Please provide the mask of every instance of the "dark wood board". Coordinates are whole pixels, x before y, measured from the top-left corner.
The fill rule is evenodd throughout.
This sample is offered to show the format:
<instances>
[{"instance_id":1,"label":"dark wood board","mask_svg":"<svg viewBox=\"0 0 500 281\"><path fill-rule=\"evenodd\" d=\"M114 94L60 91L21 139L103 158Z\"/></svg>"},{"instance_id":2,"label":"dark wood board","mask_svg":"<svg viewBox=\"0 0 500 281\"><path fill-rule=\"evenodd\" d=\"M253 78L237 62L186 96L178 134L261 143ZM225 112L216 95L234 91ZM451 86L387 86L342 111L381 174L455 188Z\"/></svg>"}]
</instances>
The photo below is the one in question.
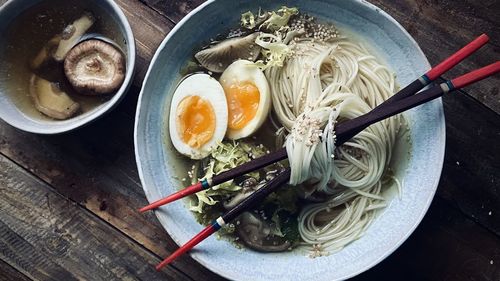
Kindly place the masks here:
<instances>
[{"instance_id":1,"label":"dark wood board","mask_svg":"<svg viewBox=\"0 0 500 281\"><path fill-rule=\"evenodd\" d=\"M152 8L160 14L171 20L174 24L178 22L186 15L205 1L203 0L139 0Z\"/></svg>"},{"instance_id":2,"label":"dark wood board","mask_svg":"<svg viewBox=\"0 0 500 281\"><path fill-rule=\"evenodd\" d=\"M77 204L54 191L50 186L20 168L5 156L0 155L0 204L1 208L0 227L0 258L19 271L33 279L40 280L144 280L165 279L169 276L177 280L190 280L187 276L175 269L170 267L161 272L154 271L154 266L160 259L114 228Z\"/></svg>"},{"instance_id":3,"label":"dark wood board","mask_svg":"<svg viewBox=\"0 0 500 281\"><path fill-rule=\"evenodd\" d=\"M478 103L470 97L462 92L457 92L444 97L444 107L446 122L447 135L445 159L441 180L438 189L438 195L448 201L459 209L462 214L475 221L493 233L500 237L500 122L500 116ZM498 245L500 249L500 239Z\"/></svg>"},{"instance_id":4,"label":"dark wood board","mask_svg":"<svg viewBox=\"0 0 500 281\"><path fill-rule=\"evenodd\" d=\"M118 111L97 121L93 125L71 133L55 136L40 136L19 131L0 121L0 153L6 155L28 170L37 175L66 197L76 202L117 228L156 254L165 257L178 247L160 226L153 213L141 214L136 210L147 203L138 178L133 151L133 118ZM176 262L175 266L184 271L197 280L203 276L211 276L215 279L215 275L186 257Z\"/></svg>"},{"instance_id":5,"label":"dark wood board","mask_svg":"<svg viewBox=\"0 0 500 281\"><path fill-rule=\"evenodd\" d=\"M396 1L372 0L370 2L381 8L403 25L418 43L428 58L429 62L435 65L484 32L490 36L490 43L465 61L460 64L443 77L450 79L470 71L492 63L500 59L500 1L494 0L479 1L469 0L404 0ZM500 95L499 90L500 76L498 75L466 88L467 93L494 111L500 114Z\"/></svg>"},{"instance_id":6,"label":"dark wood board","mask_svg":"<svg viewBox=\"0 0 500 281\"><path fill-rule=\"evenodd\" d=\"M134 35L136 39L137 56L136 59L136 72L134 80L134 85L140 87L146 73L149 63L157 48L166 35L171 29L173 27L173 23L150 8L144 5L143 6L139 0L117 0L117 2L122 9L130 24Z\"/></svg>"},{"instance_id":7,"label":"dark wood board","mask_svg":"<svg viewBox=\"0 0 500 281\"><path fill-rule=\"evenodd\" d=\"M478 280L493 281L500 280L500 242L498 236L480 227L472 220L464 217L452 204L440 198L436 197L422 222L408 240L390 256L372 269L360 275L352 280L382 280L435 281L448 280L453 281Z\"/></svg>"},{"instance_id":8,"label":"dark wood board","mask_svg":"<svg viewBox=\"0 0 500 281\"><path fill-rule=\"evenodd\" d=\"M28 281L33 279L30 279L26 276L18 271L14 268L5 262L1 260L0 261L0 281Z\"/></svg>"}]
</instances>

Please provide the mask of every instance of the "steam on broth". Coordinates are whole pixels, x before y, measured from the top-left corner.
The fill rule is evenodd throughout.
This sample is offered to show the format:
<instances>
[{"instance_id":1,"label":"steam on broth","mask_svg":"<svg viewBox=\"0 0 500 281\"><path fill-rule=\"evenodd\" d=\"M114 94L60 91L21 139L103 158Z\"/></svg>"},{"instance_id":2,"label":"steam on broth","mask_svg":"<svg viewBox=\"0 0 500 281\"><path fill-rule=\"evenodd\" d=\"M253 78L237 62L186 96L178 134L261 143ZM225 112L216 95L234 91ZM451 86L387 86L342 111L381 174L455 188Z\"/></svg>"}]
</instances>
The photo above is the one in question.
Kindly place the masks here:
<instances>
[{"instance_id":1,"label":"steam on broth","mask_svg":"<svg viewBox=\"0 0 500 281\"><path fill-rule=\"evenodd\" d=\"M189 207L201 224L207 225L267 183L287 167L292 169L290 183L269 196L254 210L246 212L223 228L223 235L239 247L246 246L254 250L268 252L286 251L297 248L307 251L310 257L319 257L339 250L362 236L379 211L384 209L391 197L401 191L401 184L391 167L396 166L400 169L406 163L409 142L404 116L396 116L373 125L340 147L335 147L335 124L365 114L395 93L398 89L394 73L352 34L336 28L333 24L321 22L295 8L282 7L274 11L257 11L242 14L240 26L230 31L226 39L214 41L193 56L200 65L192 68L197 70L183 79L174 92L170 108L169 125L170 139L176 150L185 156L183 171L190 170L187 174L179 175L184 186L203 180L209 182L213 176L285 146L287 150L289 162L276 163L263 169L197 193L190 198Z\"/></svg>"},{"instance_id":2,"label":"steam on broth","mask_svg":"<svg viewBox=\"0 0 500 281\"><path fill-rule=\"evenodd\" d=\"M50 117L38 110L30 90L39 89L40 82L49 89L55 93L54 97L58 97L59 93L66 93L69 99L79 105L78 111L70 115L83 114L96 108L110 99L112 95L91 96L77 93L66 77L64 67L64 56L59 62L52 58L52 52L47 55L51 58L42 63L38 57L43 48L52 44L55 50L59 42L61 33L71 24L87 13L92 18L93 23L85 33L98 33L112 40L120 48L120 52L126 51L125 40L120 31L120 27L100 8L90 2L82 1L52 0L51 1L44 1L28 9L14 19L10 24L7 34L2 35L6 43L5 49L0 54L0 72L1 86L18 108L29 117L38 120L66 119L70 117L66 115L62 118ZM48 99L47 104L54 103L54 100ZM71 51L72 44L67 51ZM37 83L30 83L30 81L37 81ZM48 84L43 84L45 80Z\"/></svg>"}]
</instances>

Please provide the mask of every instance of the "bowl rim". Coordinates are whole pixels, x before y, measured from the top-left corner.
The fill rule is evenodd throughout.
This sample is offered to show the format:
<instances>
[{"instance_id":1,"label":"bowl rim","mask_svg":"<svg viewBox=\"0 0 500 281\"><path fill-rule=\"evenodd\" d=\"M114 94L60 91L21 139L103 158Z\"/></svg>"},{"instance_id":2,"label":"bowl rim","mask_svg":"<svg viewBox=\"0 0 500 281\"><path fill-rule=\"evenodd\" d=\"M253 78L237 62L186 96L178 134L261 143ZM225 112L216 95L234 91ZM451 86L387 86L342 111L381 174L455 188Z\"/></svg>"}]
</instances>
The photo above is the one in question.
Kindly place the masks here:
<instances>
[{"instance_id":1,"label":"bowl rim","mask_svg":"<svg viewBox=\"0 0 500 281\"><path fill-rule=\"evenodd\" d=\"M351 278L369 270L389 256L404 243L420 224L428 210L434 198L440 179L440 177L444 163L446 136L446 130L442 99L439 98L435 100L439 110L438 114L442 121L438 127L437 135L443 140L443 144L437 148L437 153L438 157L435 162L436 168L439 168L439 176L432 182L433 190L429 195L425 205L422 205L421 212L415 215L415 222L400 239L376 259L366 266L339 278L341 280ZM143 97L145 94L146 83L153 69L155 63L160 54L173 36L191 17L218 0L208 0L184 16L165 37L157 49L150 63L143 82L137 103L134 128L134 150L138 172L144 192L149 197L143 172L144 171L138 146L138 142L139 118L141 114L141 106ZM418 44L415 40L401 24L381 8L364 0L350 0L366 7L380 14L389 21L401 30L402 34L411 42L422 57L425 58L424 64L430 69L431 65ZM218 268L211 265L200 259L196 253L188 252L187 254L197 262L206 268L218 275L232 280L236 277L224 271L218 271ZM169 230L159 212L154 212L162 226L171 238L180 246L178 237ZM152 202L151 198L148 198L148 202Z\"/></svg>"},{"instance_id":2,"label":"bowl rim","mask_svg":"<svg viewBox=\"0 0 500 281\"><path fill-rule=\"evenodd\" d=\"M46 135L59 134L71 131L89 124L103 116L117 106L126 94L132 83L135 72L136 50L135 39L131 26L127 18L117 3L113 0L100 0L109 4L118 19L118 24L123 26L125 38L127 42L127 52L128 54L126 66L126 72L124 80L117 92L113 95L111 99L104 103L103 106L92 111L86 116L76 119L78 116L72 117L68 119L54 122L67 122L67 124L58 124L54 127L53 124L43 124L37 127L30 125L26 125L25 121L12 118L7 114L0 110L0 118L7 123L16 128L27 132ZM0 6L0 14L14 5L15 1L7 1L4 5ZM28 8L18 12L17 16L34 5L47 0L41 0L34 3L30 4ZM18 109L26 119L25 114L15 105L12 105Z\"/></svg>"}]
</instances>

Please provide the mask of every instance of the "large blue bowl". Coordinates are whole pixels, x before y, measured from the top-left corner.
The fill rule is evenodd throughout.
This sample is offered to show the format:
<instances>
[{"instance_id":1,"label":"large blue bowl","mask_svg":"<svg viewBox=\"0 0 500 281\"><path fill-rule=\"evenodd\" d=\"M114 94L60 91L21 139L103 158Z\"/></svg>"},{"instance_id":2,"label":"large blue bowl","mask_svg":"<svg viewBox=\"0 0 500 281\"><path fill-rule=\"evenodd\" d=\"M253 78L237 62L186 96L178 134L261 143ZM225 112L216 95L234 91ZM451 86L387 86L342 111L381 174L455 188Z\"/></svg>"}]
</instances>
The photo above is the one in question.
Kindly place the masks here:
<instances>
[{"instance_id":1,"label":"large blue bowl","mask_svg":"<svg viewBox=\"0 0 500 281\"><path fill-rule=\"evenodd\" d=\"M172 93L181 76L180 71L196 50L205 42L239 22L240 14L249 10L256 11L260 6L264 9L274 9L283 4L299 7L300 11L306 12L319 18L333 22L341 29L350 30L364 40L397 74L397 82L403 86L414 80L430 68L429 63L417 44L401 25L379 8L364 1L345 0L271 1L267 0L251 1L216 0L206 2L183 19L164 40L153 58L140 95L136 117L135 138L135 149L138 168L145 193L150 203L173 192L182 185L176 178L181 160L174 151L168 137L167 115ZM191 256L209 269L227 278L241 280L337 280L352 277L372 267L389 255L412 233L422 219L431 202L437 187L443 162L445 143L445 127L441 101L437 100L406 113L411 131L412 147L395 151L394 159L396 175L404 184L400 199L396 196L380 214L362 237L341 251L326 257L312 259L297 251L282 253L260 253L249 250L238 250L226 241L210 237L190 252ZM185 206L185 202L179 201L160 208L156 213L162 225L179 245L186 242L202 229Z\"/></svg>"}]
</instances>

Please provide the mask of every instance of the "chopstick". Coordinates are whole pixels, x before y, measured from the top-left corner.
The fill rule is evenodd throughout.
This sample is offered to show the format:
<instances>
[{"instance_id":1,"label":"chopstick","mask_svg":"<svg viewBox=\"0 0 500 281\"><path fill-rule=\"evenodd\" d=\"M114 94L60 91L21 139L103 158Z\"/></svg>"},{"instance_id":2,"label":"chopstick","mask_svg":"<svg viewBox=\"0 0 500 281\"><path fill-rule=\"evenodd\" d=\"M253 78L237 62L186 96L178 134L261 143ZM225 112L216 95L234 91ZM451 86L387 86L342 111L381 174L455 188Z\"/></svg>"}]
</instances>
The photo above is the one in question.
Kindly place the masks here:
<instances>
[{"instance_id":1,"label":"chopstick","mask_svg":"<svg viewBox=\"0 0 500 281\"><path fill-rule=\"evenodd\" d=\"M291 170L288 167L287 169L268 182L265 186L256 191L250 196L245 199L236 206L215 220L185 244L156 266L156 269L159 270L163 267L191 249L209 236L217 231L227 223L238 217L242 213L261 201L271 193L286 183L289 179Z\"/></svg>"},{"instance_id":2,"label":"chopstick","mask_svg":"<svg viewBox=\"0 0 500 281\"><path fill-rule=\"evenodd\" d=\"M417 94L385 104L381 108L377 109L378 107L366 114L346 122L339 124L336 129L336 145L339 146L351 138L345 136L355 135L370 125L384 119L420 105L424 103L442 96L443 94L457 90L495 74L500 72L500 61L473 71L456 78L434 86ZM268 195L289 181L291 170L287 168L264 186L259 189L226 213L215 220L198 234L156 266L157 271L177 258L188 251L242 213L261 201ZM349 124L341 128L340 124Z\"/></svg>"},{"instance_id":3,"label":"chopstick","mask_svg":"<svg viewBox=\"0 0 500 281\"><path fill-rule=\"evenodd\" d=\"M338 124L335 130L337 135L336 144L345 142L369 126L382 120L442 96L443 94L457 90L500 72L500 61L498 61L489 65L473 71L456 78L434 86L417 94L401 99L392 102L388 104L383 103L368 113L343 123Z\"/></svg>"},{"instance_id":4,"label":"chopstick","mask_svg":"<svg viewBox=\"0 0 500 281\"><path fill-rule=\"evenodd\" d=\"M274 152L263 156L234 168L209 178L203 180L195 184L185 188L162 199L156 201L138 210L144 212L169 203L227 181L264 167L287 158L287 153L285 148L281 148ZM482 34L474 40L415 80L374 109L375 110L381 110L382 106L402 99L416 93L476 51L488 42L489 38L486 34ZM344 134L342 138L350 139L353 135ZM342 123L346 125L339 124L337 127L341 129L348 124Z\"/></svg>"}]
</instances>

